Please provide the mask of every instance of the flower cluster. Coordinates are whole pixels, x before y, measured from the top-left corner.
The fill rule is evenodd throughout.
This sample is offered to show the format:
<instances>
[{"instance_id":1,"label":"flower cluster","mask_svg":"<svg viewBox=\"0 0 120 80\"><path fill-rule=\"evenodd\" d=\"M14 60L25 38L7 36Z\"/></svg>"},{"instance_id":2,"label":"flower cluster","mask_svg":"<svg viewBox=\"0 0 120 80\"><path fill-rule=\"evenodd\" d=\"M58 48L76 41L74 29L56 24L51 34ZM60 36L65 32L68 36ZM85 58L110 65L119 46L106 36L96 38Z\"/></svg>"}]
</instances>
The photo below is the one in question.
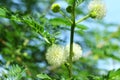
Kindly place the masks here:
<instances>
[{"instance_id":1,"label":"flower cluster","mask_svg":"<svg viewBox=\"0 0 120 80\"><path fill-rule=\"evenodd\" d=\"M104 3L100 0L92 0L89 4L88 8L89 8L90 13L90 17L93 18L98 19L102 19L106 14L106 7Z\"/></svg>"},{"instance_id":2,"label":"flower cluster","mask_svg":"<svg viewBox=\"0 0 120 80\"><path fill-rule=\"evenodd\" d=\"M57 66L55 67L59 66L65 62L64 49L62 46L56 45L55 44L53 45L52 46L48 48L46 55L46 59L50 65L55 66Z\"/></svg>"},{"instance_id":3,"label":"flower cluster","mask_svg":"<svg viewBox=\"0 0 120 80\"><path fill-rule=\"evenodd\" d=\"M52 44L52 46L48 48L46 55L46 59L49 64L55 67L58 67L63 64L68 60L69 56L69 52L70 48L69 50L70 46L68 45L65 46L67 47L63 47L59 45L54 44L53 46ZM79 60L80 56L81 58L82 52L81 48L78 44L74 43L73 46L73 50L74 54L72 58L73 60L74 61Z\"/></svg>"},{"instance_id":4,"label":"flower cluster","mask_svg":"<svg viewBox=\"0 0 120 80\"><path fill-rule=\"evenodd\" d=\"M79 60L79 59L82 55L82 50L80 46L78 44L74 43L73 44L73 54L72 61L74 61ZM70 44L66 45L65 49L65 53L68 59L69 56L70 50L70 45L68 45Z\"/></svg>"}]
</instances>

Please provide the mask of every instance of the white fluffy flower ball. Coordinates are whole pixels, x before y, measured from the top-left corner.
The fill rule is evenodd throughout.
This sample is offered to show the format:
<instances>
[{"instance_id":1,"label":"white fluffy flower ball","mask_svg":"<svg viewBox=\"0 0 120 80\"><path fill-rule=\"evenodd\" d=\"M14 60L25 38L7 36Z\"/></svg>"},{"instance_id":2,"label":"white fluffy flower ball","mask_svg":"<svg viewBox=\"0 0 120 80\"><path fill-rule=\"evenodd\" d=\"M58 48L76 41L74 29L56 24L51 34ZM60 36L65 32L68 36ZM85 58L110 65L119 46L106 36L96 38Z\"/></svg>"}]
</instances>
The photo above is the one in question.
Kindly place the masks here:
<instances>
[{"instance_id":1,"label":"white fluffy flower ball","mask_svg":"<svg viewBox=\"0 0 120 80\"><path fill-rule=\"evenodd\" d=\"M102 0L92 0L89 4L88 9L89 7L90 12L90 16L91 18L102 19L106 14L106 7L104 3L103 4Z\"/></svg>"},{"instance_id":2,"label":"white fluffy flower ball","mask_svg":"<svg viewBox=\"0 0 120 80\"><path fill-rule=\"evenodd\" d=\"M62 46L54 44L53 46L52 44L52 46L48 48L46 55L46 59L49 64L55 67L58 67L65 62L64 49Z\"/></svg>"},{"instance_id":3,"label":"white fluffy flower ball","mask_svg":"<svg viewBox=\"0 0 120 80\"><path fill-rule=\"evenodd\" d=\"M79 60L79 59L82 55L82 50L80 46L81 45L79 45L75 43L73 43L73 54L72 61L74 61ZM69 54L70 50L70 45L68 45L70 44L66 45L65 50L65 54L68 60L69 56L70 52Z\"/></svg>"}]
</instances>

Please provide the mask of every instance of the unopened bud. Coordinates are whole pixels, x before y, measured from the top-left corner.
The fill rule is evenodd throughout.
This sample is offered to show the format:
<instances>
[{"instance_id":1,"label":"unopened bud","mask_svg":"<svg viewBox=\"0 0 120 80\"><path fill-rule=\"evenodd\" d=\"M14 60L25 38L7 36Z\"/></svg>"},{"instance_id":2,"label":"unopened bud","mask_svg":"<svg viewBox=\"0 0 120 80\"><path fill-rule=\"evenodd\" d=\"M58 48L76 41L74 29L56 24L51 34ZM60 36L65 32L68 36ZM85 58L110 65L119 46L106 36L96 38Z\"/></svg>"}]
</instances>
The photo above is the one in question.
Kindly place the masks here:
<instances>
[{"instance_id":1,"label":"unopened bud","mask_svg":"<svg viewBox=\"0 0 120 80\"><path fill-rule=\"evenodd\" d=\"M56 3L51 6L51 10L55 13L59 12L60 10L60 5Z\"/></svg>"},{"instance_id":2,"label":"unopened bud","mask_svg":"<svg viewBox=\"0 0 120 80\"><path fill-rule=\"evenodd\" d=\"M72 12L72 6L68 6L66 9L67 12L70 13Z\"/></svg>"}]
</instances>

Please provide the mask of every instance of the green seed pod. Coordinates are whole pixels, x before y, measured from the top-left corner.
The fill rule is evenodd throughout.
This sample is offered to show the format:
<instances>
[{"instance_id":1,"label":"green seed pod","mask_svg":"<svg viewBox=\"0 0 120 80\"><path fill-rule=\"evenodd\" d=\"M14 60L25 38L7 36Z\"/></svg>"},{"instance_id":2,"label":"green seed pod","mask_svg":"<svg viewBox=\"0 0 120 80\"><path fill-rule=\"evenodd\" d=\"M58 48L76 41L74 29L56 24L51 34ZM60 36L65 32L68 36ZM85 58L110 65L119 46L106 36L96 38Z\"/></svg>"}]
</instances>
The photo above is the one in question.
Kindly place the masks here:
<instances>
[{"instance_id":1,"label":"green seed pod","mask_svg":"<svg viewBox=\"0 0 120 80\"><path fill-rule=\"evenodd\" d=\"M72 6L68 6L66 9L67 12L70 13L72 12Z\"/></svg>"},{"instance_id":2,"label":"green seed pod","mask_svg":"<svg viewBox=\"0 0 120 80\"><path fill-rule=\"evenodd\" d=\"M51 6L51 10L55 13L59 12L60 10L60 5L56 3Z\"/></svg>"}]
</instances>

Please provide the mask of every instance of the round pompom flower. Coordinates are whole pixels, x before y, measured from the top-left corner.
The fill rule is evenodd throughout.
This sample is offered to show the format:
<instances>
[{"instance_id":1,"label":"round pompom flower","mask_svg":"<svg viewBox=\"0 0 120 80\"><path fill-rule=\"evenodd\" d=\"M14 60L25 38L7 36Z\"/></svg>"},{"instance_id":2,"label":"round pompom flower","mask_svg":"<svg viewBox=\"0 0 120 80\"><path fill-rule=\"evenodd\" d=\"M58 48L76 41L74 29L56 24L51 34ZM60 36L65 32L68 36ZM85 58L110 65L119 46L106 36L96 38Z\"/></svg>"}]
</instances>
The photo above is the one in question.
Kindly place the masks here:
<instances>
[{"instance_id":1,"label":"round pompom flower","mask_svg":"<svg viewBox=\"0 0 120 80\"><path fill-rule=\"evenodd\" d=\"M73 43L73 54L72 61L74 61L79 60L79 59L82 55L82 50L80 46L81 45L79 45L75 43ZM65 54L68 60L69 56L70 52L69 54L70 49L70 45L68 45L70 44L66 45L65 50Z\"/></svg>"},{"instance_id":2,"label":"round pompom flower","mask_svg":"<svg viewBox=\"0 0 120 80\"><path fill-rule=\"evenodd\" d=\"M55 3L51 6L51 10L55 13L59 12L60 10L60 5L56 3Z\"/></svg>"},{"instance_id":3,"label":"round pompom flower","mask_svg":"<svg viewBox=\"0 0 120 80\"><path fill-rule=\"evenodd\" d=\"M46 59L47 61L51 66L58 67L65 62L64 49L62 46L54 44L53 46L52 44L52 46L48 48L46 55Z\"/></svg>"},{"instance_id":4,"label":"round pompom flower","mask_svg":"<svg viewBox=\"0 0 120 80\"><path fill-rule=\"evenodd\" d=\"M90 16L91 18L102 19L106 14L106 7L104 3L103 4L102 0L93 0L89 3L88 7L90 11Z\"/></svg>"}]
</instances>

